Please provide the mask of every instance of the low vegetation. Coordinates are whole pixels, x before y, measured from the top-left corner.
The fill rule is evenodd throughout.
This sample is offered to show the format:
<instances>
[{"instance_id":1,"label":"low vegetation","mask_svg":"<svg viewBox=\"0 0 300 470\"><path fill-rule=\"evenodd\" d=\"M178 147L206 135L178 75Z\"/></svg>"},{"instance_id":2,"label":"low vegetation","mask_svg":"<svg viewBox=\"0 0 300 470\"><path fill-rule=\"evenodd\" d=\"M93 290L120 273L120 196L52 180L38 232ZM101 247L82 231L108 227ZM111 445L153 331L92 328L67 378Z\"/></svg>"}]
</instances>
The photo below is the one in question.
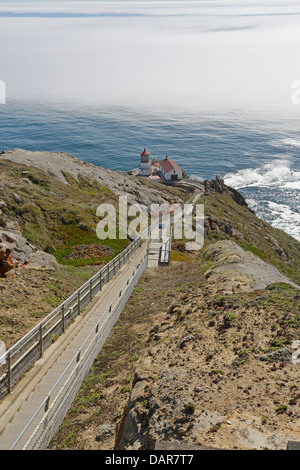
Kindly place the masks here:
<instances>
[{"instance_id":1,"label":"low vegetation","mask_svg":"<svg viewBox=\"0 0 300 470\"><path fill-rule=\"evenodd\" d=\"M151 448L156 439L184 441L191 444L228 448L283 448L288 436L299 437L300 399L297 367L291 362L292 342L299 339L300 315L300 290L284 283L275 283L259 291L226 293L218 292L207 282L206 271L213 267L213 262L204 258L203 251L188 254L179 242L173 243L170 266L146 270L88 374L49 449L113 449L120 434L128 401L134 394L137 367L145 361L149 367L142 396L133 405L133 410L138 417L143 431L139 436L140 448ZM67 174L67 185L37 169L0 161L1 179L6 188L0 197L5 202L0 215L0 226L5 229L12 223L19 227L24 237L37 247L55 256L59 263L57 270L43 272L20 269L11 277L1 279L0 289L6 292L0 299L1 313L0 319L1 339L9 346L18 339L110 259L124 249L129 240L107 240L99 242L95 232L97 222L96 209L101 202L112 202L117 209L118 197L101 184L82 178L76 180ZM237 204L227 193L210 192L201 197L200 202L204 203L206 223L204 248L220 240L231 240L276 268L295 283L300 284L300 245L298 241L261 220L246 206ZM116 431L99 437L98 428L108 425ZM123 435L124 448L131 449L133 444Z\"/></svg>"}]
</instances>

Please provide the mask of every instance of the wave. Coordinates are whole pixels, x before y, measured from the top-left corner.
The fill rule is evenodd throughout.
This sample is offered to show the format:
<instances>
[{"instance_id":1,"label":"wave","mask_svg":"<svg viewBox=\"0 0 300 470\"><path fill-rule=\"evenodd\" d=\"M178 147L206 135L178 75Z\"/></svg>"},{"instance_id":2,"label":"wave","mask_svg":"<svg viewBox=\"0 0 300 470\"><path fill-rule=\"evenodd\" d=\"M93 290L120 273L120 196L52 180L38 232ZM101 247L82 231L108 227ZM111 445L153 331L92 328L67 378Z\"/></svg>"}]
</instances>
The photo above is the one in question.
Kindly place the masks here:
<instances>
[{"instance_id":1,"label":"wave","mask_svg":"<svg viewBox=\"0 0 300 470\"><path fill-rule=\"evenodd\" d=\"M271 145L275 147L287 147L300 148L300 140L295 139L291 138L285 138L283 139L270 142Z\"/></svg>"},{"instance_id":2,"label":"wave","mask_svg":"<svg viewBox=\"0 0 300 470\"><path fill-rule=\"evenodd\" d=\"M204 178L203 178L200 176L194 174L193 173L190 177L191 180L200 182L204 182Z\"/></svg>"},{"instance_id":3,"label":"wave","mask_svg":"<svg viewBox=\"0 0 300 470\"><path fill-rule=\"evenodd\" d=\"M268 201L268 207L271 213L272 220L271 224L275 227L283 230L293 236L300 241L300 213L293 210L286 204L281 204Z\"/></svg>"},{"instance_id":4,"label":"wave","mask_svg":"<svg viewBox=\"0 0 300 470\"><path fill-rule=\"evenodd\" d=\"M270 209L273 216L280 216L280 220L290 221L293 220L295 224L296 223L300 224L300 213L298 213L292 210L289 206L285 204L281 204L274 202L269 201L268 204L269 209Z\"/></svg>"},{"instance_id":5,"label":"wave","mask_svg":"<svg viewBox=\"0 0 300 470\"><path fill-rule=\"evenodd\" d=\"M254 210L257 216L267 221L274 227L282 230L286 233L292 236L296 239L300 241L300 213L296 211L291 207L287 204L280 203L272 201L256 199L252 197L245 199L249 207Z\"/></svg>"},{"instance_id":6,"label":"wave","mask_svg":"<svg viewBox=\"0 0 300 470\"><path fill-rule=\"evenodd\" d=\"M298 210L298 204L300 197L300 171L292 170L291 163L288 159L278 159L273 162L265 164L258 168L249 168L240 170L235 173L228 173L224 178L225 184L236 189L243 189L249 207L253 209L257 216L268 222L273 226L284 231L300 241L300 213ZM251 188L255 188L254 192Z\"/></svg>"},{"instance_id":7,"label":"wave","mask_svg":"<svg viewBox=\"0 0 300 470\"><path fill-rule=\"evenodd\" d=\"M300 171L291 170L290 161L281 159L271 163L268 163L258 168L249 168L240 170L235 173L229 173L224 176L225 184L236 189L251 187L278 187L284 189L300 189Z\"/></svg>"}]
</instances>

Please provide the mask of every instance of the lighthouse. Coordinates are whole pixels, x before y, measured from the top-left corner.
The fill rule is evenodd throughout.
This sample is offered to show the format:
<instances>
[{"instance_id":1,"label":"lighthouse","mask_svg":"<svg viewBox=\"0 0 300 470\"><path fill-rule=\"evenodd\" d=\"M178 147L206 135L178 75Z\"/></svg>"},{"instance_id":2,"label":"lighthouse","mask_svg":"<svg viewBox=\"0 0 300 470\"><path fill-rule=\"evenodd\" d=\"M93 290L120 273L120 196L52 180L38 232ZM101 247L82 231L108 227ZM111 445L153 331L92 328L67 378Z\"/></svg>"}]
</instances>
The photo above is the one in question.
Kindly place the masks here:
<instances>
[{"instance_id":1,"label":"lighthouse","mask_svg":"<svg viewBox=\"0 0 300 470\"><path fill-rule=\"evenodd\" d=\"M140 154L139 174L141 176L147 176L151 175L150 155L150 151L149 153L145 148Z\"/></svg>"}]
</instances>

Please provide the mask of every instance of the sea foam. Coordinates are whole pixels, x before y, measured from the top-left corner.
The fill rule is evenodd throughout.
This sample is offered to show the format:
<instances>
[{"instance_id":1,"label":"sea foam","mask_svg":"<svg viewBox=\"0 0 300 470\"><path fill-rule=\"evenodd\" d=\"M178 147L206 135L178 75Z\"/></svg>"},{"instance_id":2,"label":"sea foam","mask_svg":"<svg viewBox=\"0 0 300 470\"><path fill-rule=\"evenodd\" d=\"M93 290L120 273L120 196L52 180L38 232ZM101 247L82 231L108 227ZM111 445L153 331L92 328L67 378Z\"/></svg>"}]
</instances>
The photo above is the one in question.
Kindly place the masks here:
<instances>
[{"instance_id":1,"label":"sea foam","mask_svg":"<svg viewBox=\"0 0 300 470\"><path fill-rule=\"evenodd\" d=\"M291 169L291 161L284 159L276 160L271 163L267 163L257 168L252 168L242 169L235 173L229 173L225 175L224 180L227 185L235 188L236 189L251 187L275 187L300 189L300 172Z\"/></svg>"}]
</instances>

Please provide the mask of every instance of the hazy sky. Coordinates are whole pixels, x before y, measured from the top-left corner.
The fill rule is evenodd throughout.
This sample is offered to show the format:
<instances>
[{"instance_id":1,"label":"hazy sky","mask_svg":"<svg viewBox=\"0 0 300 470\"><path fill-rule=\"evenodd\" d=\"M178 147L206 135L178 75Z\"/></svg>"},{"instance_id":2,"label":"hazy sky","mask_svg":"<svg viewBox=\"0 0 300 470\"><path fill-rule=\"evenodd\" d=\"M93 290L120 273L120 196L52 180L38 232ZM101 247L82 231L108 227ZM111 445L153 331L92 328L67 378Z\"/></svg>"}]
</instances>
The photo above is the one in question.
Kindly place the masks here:
<instances>
[{"instance_id":1,"label":"hazy sky","mask_svg":"<svg viewBox=\"0 0 300 470\"><path fill-rule=\"evenodd\" d=\"M292 83L300 78L300 2L253 1L167 2L53 2L37 1L17 3L8 0L0 2L0 80L6 81L7 99L71 100L84 102L144 105L159 104L189 105L198 108L255 108L295 110L295 105L291 104Z\"/></svg>"}]
</instances>

